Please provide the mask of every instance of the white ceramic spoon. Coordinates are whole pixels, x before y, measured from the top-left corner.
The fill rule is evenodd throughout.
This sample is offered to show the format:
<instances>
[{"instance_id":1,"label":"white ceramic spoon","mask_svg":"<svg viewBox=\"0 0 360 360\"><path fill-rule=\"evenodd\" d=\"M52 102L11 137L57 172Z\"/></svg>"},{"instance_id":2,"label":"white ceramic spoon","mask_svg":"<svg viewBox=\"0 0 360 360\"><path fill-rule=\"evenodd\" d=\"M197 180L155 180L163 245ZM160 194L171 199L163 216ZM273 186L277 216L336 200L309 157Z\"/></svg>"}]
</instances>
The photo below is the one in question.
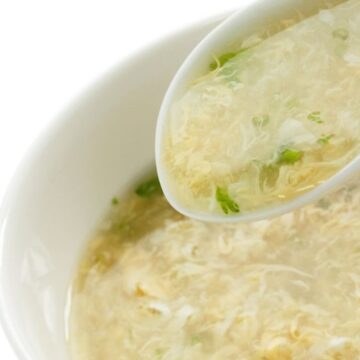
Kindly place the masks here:
<instances>
[{"instance_id":1,"label":"white ceramic spoon","mask_svg":"<svg viewBox=\"0 0 360 360\"><path fill-rule=\"evenodd\" d=\"M173 79L164 98L160 111L157 124L155 145L156 165L161 185L167 199L174 208L184 215L204 221L219 222L249 222L274 217L288 212L312 202L337 188L354 175L356 171L360 169L360 157L355 159L329 179L315 188L283 204L268 208L242 214L236 213L231 215L196 212L182 206L170 189L165 168L161 160L161 156L163 149L163 139L165 124L169 118L168 114L172 105L184 92L190 81L205 72L203 70L208 68L209 60L212 56L223 52L226 45L237 39L247 37L263 28L267 29L282 20L294 18L300 13L306 16L312 15L328 5L335 5L344 1L336 0L255 0L242 5L240 10L218 26L203 39L185 60Z\"/></svg>"}]
</instances>

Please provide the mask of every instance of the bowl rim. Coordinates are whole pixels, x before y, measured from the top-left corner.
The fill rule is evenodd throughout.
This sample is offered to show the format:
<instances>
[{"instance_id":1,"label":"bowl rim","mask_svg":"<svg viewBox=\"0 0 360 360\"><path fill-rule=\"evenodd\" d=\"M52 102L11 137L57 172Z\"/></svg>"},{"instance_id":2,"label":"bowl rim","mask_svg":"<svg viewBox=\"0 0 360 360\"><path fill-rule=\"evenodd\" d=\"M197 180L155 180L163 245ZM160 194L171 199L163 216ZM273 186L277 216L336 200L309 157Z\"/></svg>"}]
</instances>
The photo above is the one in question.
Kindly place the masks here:
<instances>
[{"instance_id":1,"label":"bowl rim","mask_svg":"<svg viewBox=\"0 0 360 360\"><path fill-rule=\"evenodd\" d=\"M28 167L36 160L39 153L42 153L46 143L58 133L59 129L68 125L69 121L68 115L81 104L86 102L94 92L106 87L111 80L117 73L120 69L124 69L132 63L133 59L137 59L142 55L153 51L163 46L174 37L179 36L184 36L205 26L211 24L215 25L226 18L235 11L234 7L229 9L188 23L162 35L120 58L115 64L106 69L93 81L80 90L69 102L65 104L61 110L55 113L35 137L24 153L21 157L5 188L4 194L0 200L0 274L3 270L3 250L6 241L4 234L8 212L12 199L19 189L19 184ZM20 360L33 360L30 356L19 338L10 318L7 314L4 296L4 286L2 278L0 276L0 325L10 346L16 358Z\"/></svg>"}]
</instances>

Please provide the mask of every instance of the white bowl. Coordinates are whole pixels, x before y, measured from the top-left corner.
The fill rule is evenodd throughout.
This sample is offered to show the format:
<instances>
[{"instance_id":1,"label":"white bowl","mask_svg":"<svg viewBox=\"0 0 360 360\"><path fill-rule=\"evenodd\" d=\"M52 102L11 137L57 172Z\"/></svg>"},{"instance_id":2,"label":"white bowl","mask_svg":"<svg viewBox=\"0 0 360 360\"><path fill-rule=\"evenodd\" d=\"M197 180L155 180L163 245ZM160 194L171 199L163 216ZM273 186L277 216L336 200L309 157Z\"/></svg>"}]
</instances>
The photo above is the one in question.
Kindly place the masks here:
<instances>
[{"instance_id":1,"label":"white bowl","mask_svg":"<svg viewBox=\"0 0 360 360\"><path fill-rule=\"evenodd\" d=\"M111 198L122 191L142 172L154 162L154 139L155 125L161 101L170 80L181 63L197 42L218 23L219 19L212 19L171 36L128 59L116 68L65 111L35 145L21 164L14 177L0 210L1 263L0 272L0 301L4 328L19 358L30 360L64 360L71 359L66 339L66 320L69 288L77 266L79 257L92 231L109 207Z\"/></svg>"},{"instance_id":2,"label":"white bowl","mask_svg":"<svg viewBox=\"0 0 360 360\"><path fill-rule=\"evenodd\" d=\"M224 16L188 28L137 54L118 66L64 112L36 144L19 166L0 209L0 305L3 326L19 358L23 360L70 360L70 354L66 338L66 323L69 300L68 290L76 270L79 258L91 233L110 206L110 199L127 188L137 177L154 163L154 145L155 125L162 98L174 74L186 56L193 48ZM253 2L261 14L263 0ZM276 0L285 5L286 0Z\"/></svg>"}]
</instances>

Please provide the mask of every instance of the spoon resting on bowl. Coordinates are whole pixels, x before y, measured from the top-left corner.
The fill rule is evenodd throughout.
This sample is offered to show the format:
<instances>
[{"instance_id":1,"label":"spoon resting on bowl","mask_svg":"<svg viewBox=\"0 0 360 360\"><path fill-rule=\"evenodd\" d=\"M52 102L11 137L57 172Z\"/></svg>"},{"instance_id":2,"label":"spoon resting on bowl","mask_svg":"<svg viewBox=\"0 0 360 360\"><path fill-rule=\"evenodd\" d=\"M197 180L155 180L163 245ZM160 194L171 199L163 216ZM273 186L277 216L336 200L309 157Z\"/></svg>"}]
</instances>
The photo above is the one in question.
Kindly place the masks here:
<instances>
[{"instance_id":1,"label":"spoon resting on bowl","mask_svg":"<svg viewBox=\"0 0 360 360\"><path fill-rule=\"evenodd\" d=\"M256 1L246 5L215 29L192 51L175 76L164 98L159 114L156 133L156 162L159 179L165 195L172 206L182 214L204 221L221 222L255 221L280 215L312 202L339 187L356 173L360 166L360 112L360 79L357 73L360 67L360 21L360 2L356 0L327 2L321 1L278 0L274 1Z\"/></svg>"}]
</instances>

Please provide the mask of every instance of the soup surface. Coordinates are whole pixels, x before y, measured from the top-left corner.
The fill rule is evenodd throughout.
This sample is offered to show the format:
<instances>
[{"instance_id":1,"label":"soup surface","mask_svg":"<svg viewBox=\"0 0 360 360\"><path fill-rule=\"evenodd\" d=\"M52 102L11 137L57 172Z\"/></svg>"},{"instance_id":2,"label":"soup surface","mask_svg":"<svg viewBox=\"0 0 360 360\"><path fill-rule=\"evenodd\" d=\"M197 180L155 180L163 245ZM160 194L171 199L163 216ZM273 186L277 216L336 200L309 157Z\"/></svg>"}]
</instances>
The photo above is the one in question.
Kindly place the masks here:
<instances>
[{"instance_id":1,"label":"soup surface","mask_svg":"<svg viewBox=\"0 0 360 360\"><path fill-rule=\"evenodd\" d=\"M257 34L243 41L239 49L216 57L207 74L193 82L182 96L172 105L167 126L164 132L162 162L171 193L179 204L194 212L228 214L244 213L281 204L312 189L326 180L351 161L360 152L360 0L350 0L331 9L321 11L317 14L269 37L264 34Z\"/></svg>"},{"instance_id":2,"label":"soup surface","mask_svg":"<svg viewBox=\"0 0 360 360\"><path fill-rule=\"evenodd\" d=\"M317 203L275 219L247 224L212 224L199 222L179 215L170 207L161 193L157 180L153 178L122 199L114 198L110 212L91 241L82 260L73 286L70 337L74 360L203 360L331 360L349 360L360 359L360 187L349 186Z\"/></svg>"}]
</instances>

